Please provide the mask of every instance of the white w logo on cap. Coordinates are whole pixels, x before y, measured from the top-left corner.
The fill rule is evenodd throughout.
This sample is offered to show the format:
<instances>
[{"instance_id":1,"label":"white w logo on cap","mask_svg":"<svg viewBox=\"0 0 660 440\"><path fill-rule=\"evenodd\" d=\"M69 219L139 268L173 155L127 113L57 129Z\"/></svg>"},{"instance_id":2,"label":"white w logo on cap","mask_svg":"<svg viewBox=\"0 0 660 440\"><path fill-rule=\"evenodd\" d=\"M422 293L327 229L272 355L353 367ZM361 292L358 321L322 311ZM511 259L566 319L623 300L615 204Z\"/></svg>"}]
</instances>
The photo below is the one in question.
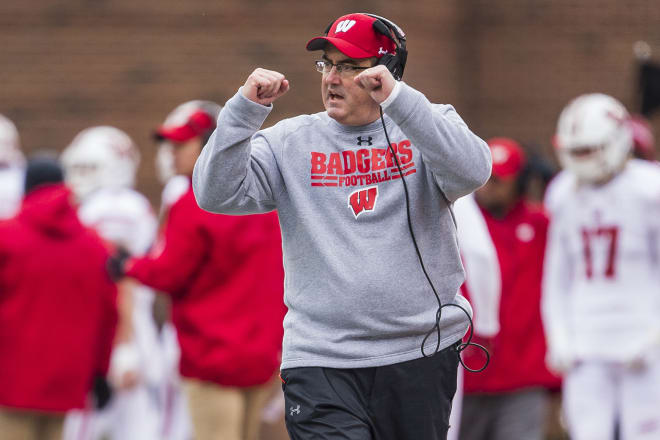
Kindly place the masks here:
<instances>
[{"instance_id":1,"label":"white w logo on cap","mask_svg":"<svg viewBox=\"0 0 660 440\"><path fill-rule=\"evenodd\" d=\"M335 31L335 33L344 32L348 31L352 26L356 24L356 20L343 20L337 24Z\"/></svg>"}]
</instances>

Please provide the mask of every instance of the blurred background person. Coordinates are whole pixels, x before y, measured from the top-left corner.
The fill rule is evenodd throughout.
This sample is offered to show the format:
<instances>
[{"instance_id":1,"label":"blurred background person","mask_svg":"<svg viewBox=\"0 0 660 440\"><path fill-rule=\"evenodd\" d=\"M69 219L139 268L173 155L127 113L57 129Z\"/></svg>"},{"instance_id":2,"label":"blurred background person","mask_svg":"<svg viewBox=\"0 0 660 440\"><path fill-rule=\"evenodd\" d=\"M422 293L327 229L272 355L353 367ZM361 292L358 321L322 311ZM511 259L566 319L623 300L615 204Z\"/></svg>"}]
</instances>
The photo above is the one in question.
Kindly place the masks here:
<instances>
[{"instance_id":1,"label":"blurred background person","mask_svg":"<svg viewBox=\"0 0 660 440\"><path fill-rule=\"evenodd\" d=\"M660 169L653 163L629 158L634 144L628 112L618 100L603 94L587 94L574 99L562 111L558 121L556 140L558 156L572 183L573 191L565 191L553 207L545 264L542 309L548 344L547 364L555 371L563 374L563 405L571 439L615 439L615 424L618 420L620 439L660 439L660 331L658 289L660 278Z\"/></svg>"},{"instance_id":2,"label":"blurred background person","mask_svg":"<svg viewBox=\"0 0 660 440\"><path fill-rule=\"evenodd\" d=\"M632 156L638 159L654 162L657 162L655 147L655 138L651 126L646 118L641 115L632 115L626 122L631 132L632 138ZM550 182L547 187L544 196L543 201L546 211L553 213L562 199L566 196L567 192L574 192L577 186L577 178L574 174L565 169L559 172ZM559 147L557 144L557 136L552 140L556 151Z\"/></svg>"},{"instance_id":3,"label":"blurred background person","mask_svg":"<svg viewBox=\"0 0 660 440\"><path fill-rule=\"evenodd\" d=\"M559 379L549 372L544 363L546 351L540 307L542 271L548 224L548 219L541 209L527 201L528 164L522 147L514 140L507 138L493 138L488 141L493 161L492 174L488 182L471 196L459 199L455 205L459 242L467 276L463 287L474 308L474 342L482 344L490 353L490 360L486 369L479 373L465 372L463 384L464 393L459 438L467 440L543 439L548 410L548 390L559 386ZM477 369L484 365L486 358L480 350L470 347L463 352L463 360L469 368Z\"/></svg>"},{"instance_id":4,"label":"blurred background person","mask_svg":"<svg viewBox=\"0 0 660 440\"><path fill-rule=\"evenodd\" d=\"M190 183L195 162L212 131L221 106L207 101L192 101L177 107L157 131L157 137L172 146L175 174L188 177L187 191L173 203L167 213L162 235L149 257L129 259L124 266L127 276L170 294L172 301L172 314L181 346L181 370L192 417L195 439L257 439L262 410L267 401L279 362L283 329L282 322L285 311L283 303L283 275L280 232L276 214L233 217L210 214L198 208Z\"/></svg>"},{"instance_id":5,"label":"blurred background person","mask_svg":"<svg viewBox=\"0 0 660 440\"><path fill-rule=\"evenodd\" d=\"M63 184L63 171L53 158L39 157L31 160L27 166L22 207L15 218L0 223L0 440L60 440L65 411L84 408L96 377L106 374L115 331L117 317L116 288L106 271L108 253L104 245L94 232L85 228L78 220L70 192Z\"/></svg>"},{"instance_id":6,"label":"blurred background person","mask_svg":"<svg viewBox=\"0 0 660 440\"><path fill-rule=\"evenodd\" d=\"M18 210L20 206L23 194L24 174L24 158L21 150L18 132L13 122L4 116L0 114L0 219L4 219L12 217Z\"/></svg>"},{"instance_id":7,"label":"blurred background person","mask_svg":"<svg viewBox=\"0 0 660 440\"><path fill-rule=\"evenodd\" d=\"M173 403L170 389L176 383L170 383L178 368L178 347L173 329L156 325L153 312L155 293L150 289L138 284L123 283L120 293L121 304L124 317L111 360L110 379L116 391L107 408L99 414L91 411L72 414L67 423L66 436L71 439L92 439L109 437L113 439L137 438L146 440L166 438L165 417ZM115 127L98 126L82 130L63 152L62 159L67 171L67 181L80 201L78 214L84 224L94 228L100 236L114 247L127 250L130 255L144 256L155 240L157 222L149 201L133 188L141 156L137 147L128 135Z\"/></svg>"},{"instance_id":8,"label":"blurred background person","mask_svg":"<svg viewBox=\"0 0 660 440\"><path fill-rule=\"evenodd\" d=\"M155 161L156 176L163 188L161 193L159 218L163 221L169 208L182 196L189 190L190 182L188 176L177 174L174 161L174 152L172 143L164 141L157 132L154 137L158 144L156 152ZM192 101L186 105L197 106L196 101Z\"/></svg>"}]
</instances>

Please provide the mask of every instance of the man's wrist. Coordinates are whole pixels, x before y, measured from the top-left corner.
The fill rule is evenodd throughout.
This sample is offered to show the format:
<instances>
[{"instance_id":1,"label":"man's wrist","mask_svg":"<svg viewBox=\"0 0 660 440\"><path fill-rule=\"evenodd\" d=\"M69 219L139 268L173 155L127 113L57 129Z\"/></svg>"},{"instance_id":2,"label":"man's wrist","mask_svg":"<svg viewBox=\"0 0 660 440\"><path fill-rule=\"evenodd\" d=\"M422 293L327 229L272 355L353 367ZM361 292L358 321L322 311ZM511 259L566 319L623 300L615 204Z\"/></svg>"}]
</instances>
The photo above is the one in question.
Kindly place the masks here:
<instances>
[{"instance_id":1,"label":"man's wrist","mask_svg":"<svg viewBox=\"0 0 660 440\"><path fill-rule=\"evenodd\" d=\"M390 94L389 95L380 105L384 111L393 101L394 101L399 94L402 86L400 82L398 81L397 80Z\"/></svg>"}]
</instances>

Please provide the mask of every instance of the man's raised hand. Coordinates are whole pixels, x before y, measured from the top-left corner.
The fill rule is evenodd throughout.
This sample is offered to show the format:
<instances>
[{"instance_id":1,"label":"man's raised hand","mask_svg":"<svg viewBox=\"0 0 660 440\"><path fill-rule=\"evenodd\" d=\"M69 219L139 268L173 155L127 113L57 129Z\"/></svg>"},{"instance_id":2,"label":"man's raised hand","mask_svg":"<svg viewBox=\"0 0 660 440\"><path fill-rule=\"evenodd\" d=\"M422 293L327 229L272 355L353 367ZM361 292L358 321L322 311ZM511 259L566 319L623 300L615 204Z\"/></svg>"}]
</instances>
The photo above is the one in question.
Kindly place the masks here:
<instances>
[{"instance_id":1,"label":"man's raised hand","mask_svg":"<svg viewBox=\"0 0 660 440\"><path fill-rule=\"evenodd\" d=\"M243 95L252 101L264 105L269 105L289 90L289 82L284 75L279 72L258 68L250 74L245 83L242 90Z\"/></svg>"},{"instance_id":2,"label":"man's raised hand","mask_svg":"<svg viewBox=\"0 0 660 440\"><path fill-rule=\"evenodd\" d=\"M392 91L396 83L396 81L387 68L383 65L378 65L376 66L365 70L355 77L354 81L359 86L364 89L370 94L371 98L379 104L386 100Z\"/></svg>"}]
</instances>

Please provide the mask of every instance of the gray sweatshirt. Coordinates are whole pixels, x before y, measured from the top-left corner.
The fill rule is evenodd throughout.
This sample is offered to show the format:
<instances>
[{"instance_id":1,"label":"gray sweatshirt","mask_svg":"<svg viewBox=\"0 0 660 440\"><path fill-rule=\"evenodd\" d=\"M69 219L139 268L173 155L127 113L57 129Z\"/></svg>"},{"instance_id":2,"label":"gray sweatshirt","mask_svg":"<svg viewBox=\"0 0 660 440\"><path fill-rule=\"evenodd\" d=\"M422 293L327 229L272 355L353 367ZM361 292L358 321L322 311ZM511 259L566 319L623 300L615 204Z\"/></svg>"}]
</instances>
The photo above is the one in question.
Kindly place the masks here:
<instances>
[{"instance_id":1,"label":"gray sweatshirt","mask_svg":"<svg viewBox=\"0 0 660 440\"><path fill-rule=\"evenodd\" d=\"M305 366L355 368L387 365L420 358L423 337L434 325L438 303L422 271L408 230L404 189L379 120L364 126L343 126L324 112L282 120L271 128L259 130L272 108L249 101L239 92L222 108L216 129L196 163L193 178L194 193L201 208L215 213L234 214L260 213L277 209L282 230L287 314L285 318L282 369ZM457 303L471 312L468 302L457 292L464 279L450 208L441 195L440 187L451 202L481 186L489 178L491 161L487 144L469 130L452 106L431 104L424 95L401 82L399 92L384 110L387 131L401 165L409 191L413 228L427 269L443 303ZM458 341L466 332L468 319L457 307L445 307L442 311L440 349ZM432 353L438 340L435 334L426 341L425 353Z\"/></svg>"}]
</instances>

